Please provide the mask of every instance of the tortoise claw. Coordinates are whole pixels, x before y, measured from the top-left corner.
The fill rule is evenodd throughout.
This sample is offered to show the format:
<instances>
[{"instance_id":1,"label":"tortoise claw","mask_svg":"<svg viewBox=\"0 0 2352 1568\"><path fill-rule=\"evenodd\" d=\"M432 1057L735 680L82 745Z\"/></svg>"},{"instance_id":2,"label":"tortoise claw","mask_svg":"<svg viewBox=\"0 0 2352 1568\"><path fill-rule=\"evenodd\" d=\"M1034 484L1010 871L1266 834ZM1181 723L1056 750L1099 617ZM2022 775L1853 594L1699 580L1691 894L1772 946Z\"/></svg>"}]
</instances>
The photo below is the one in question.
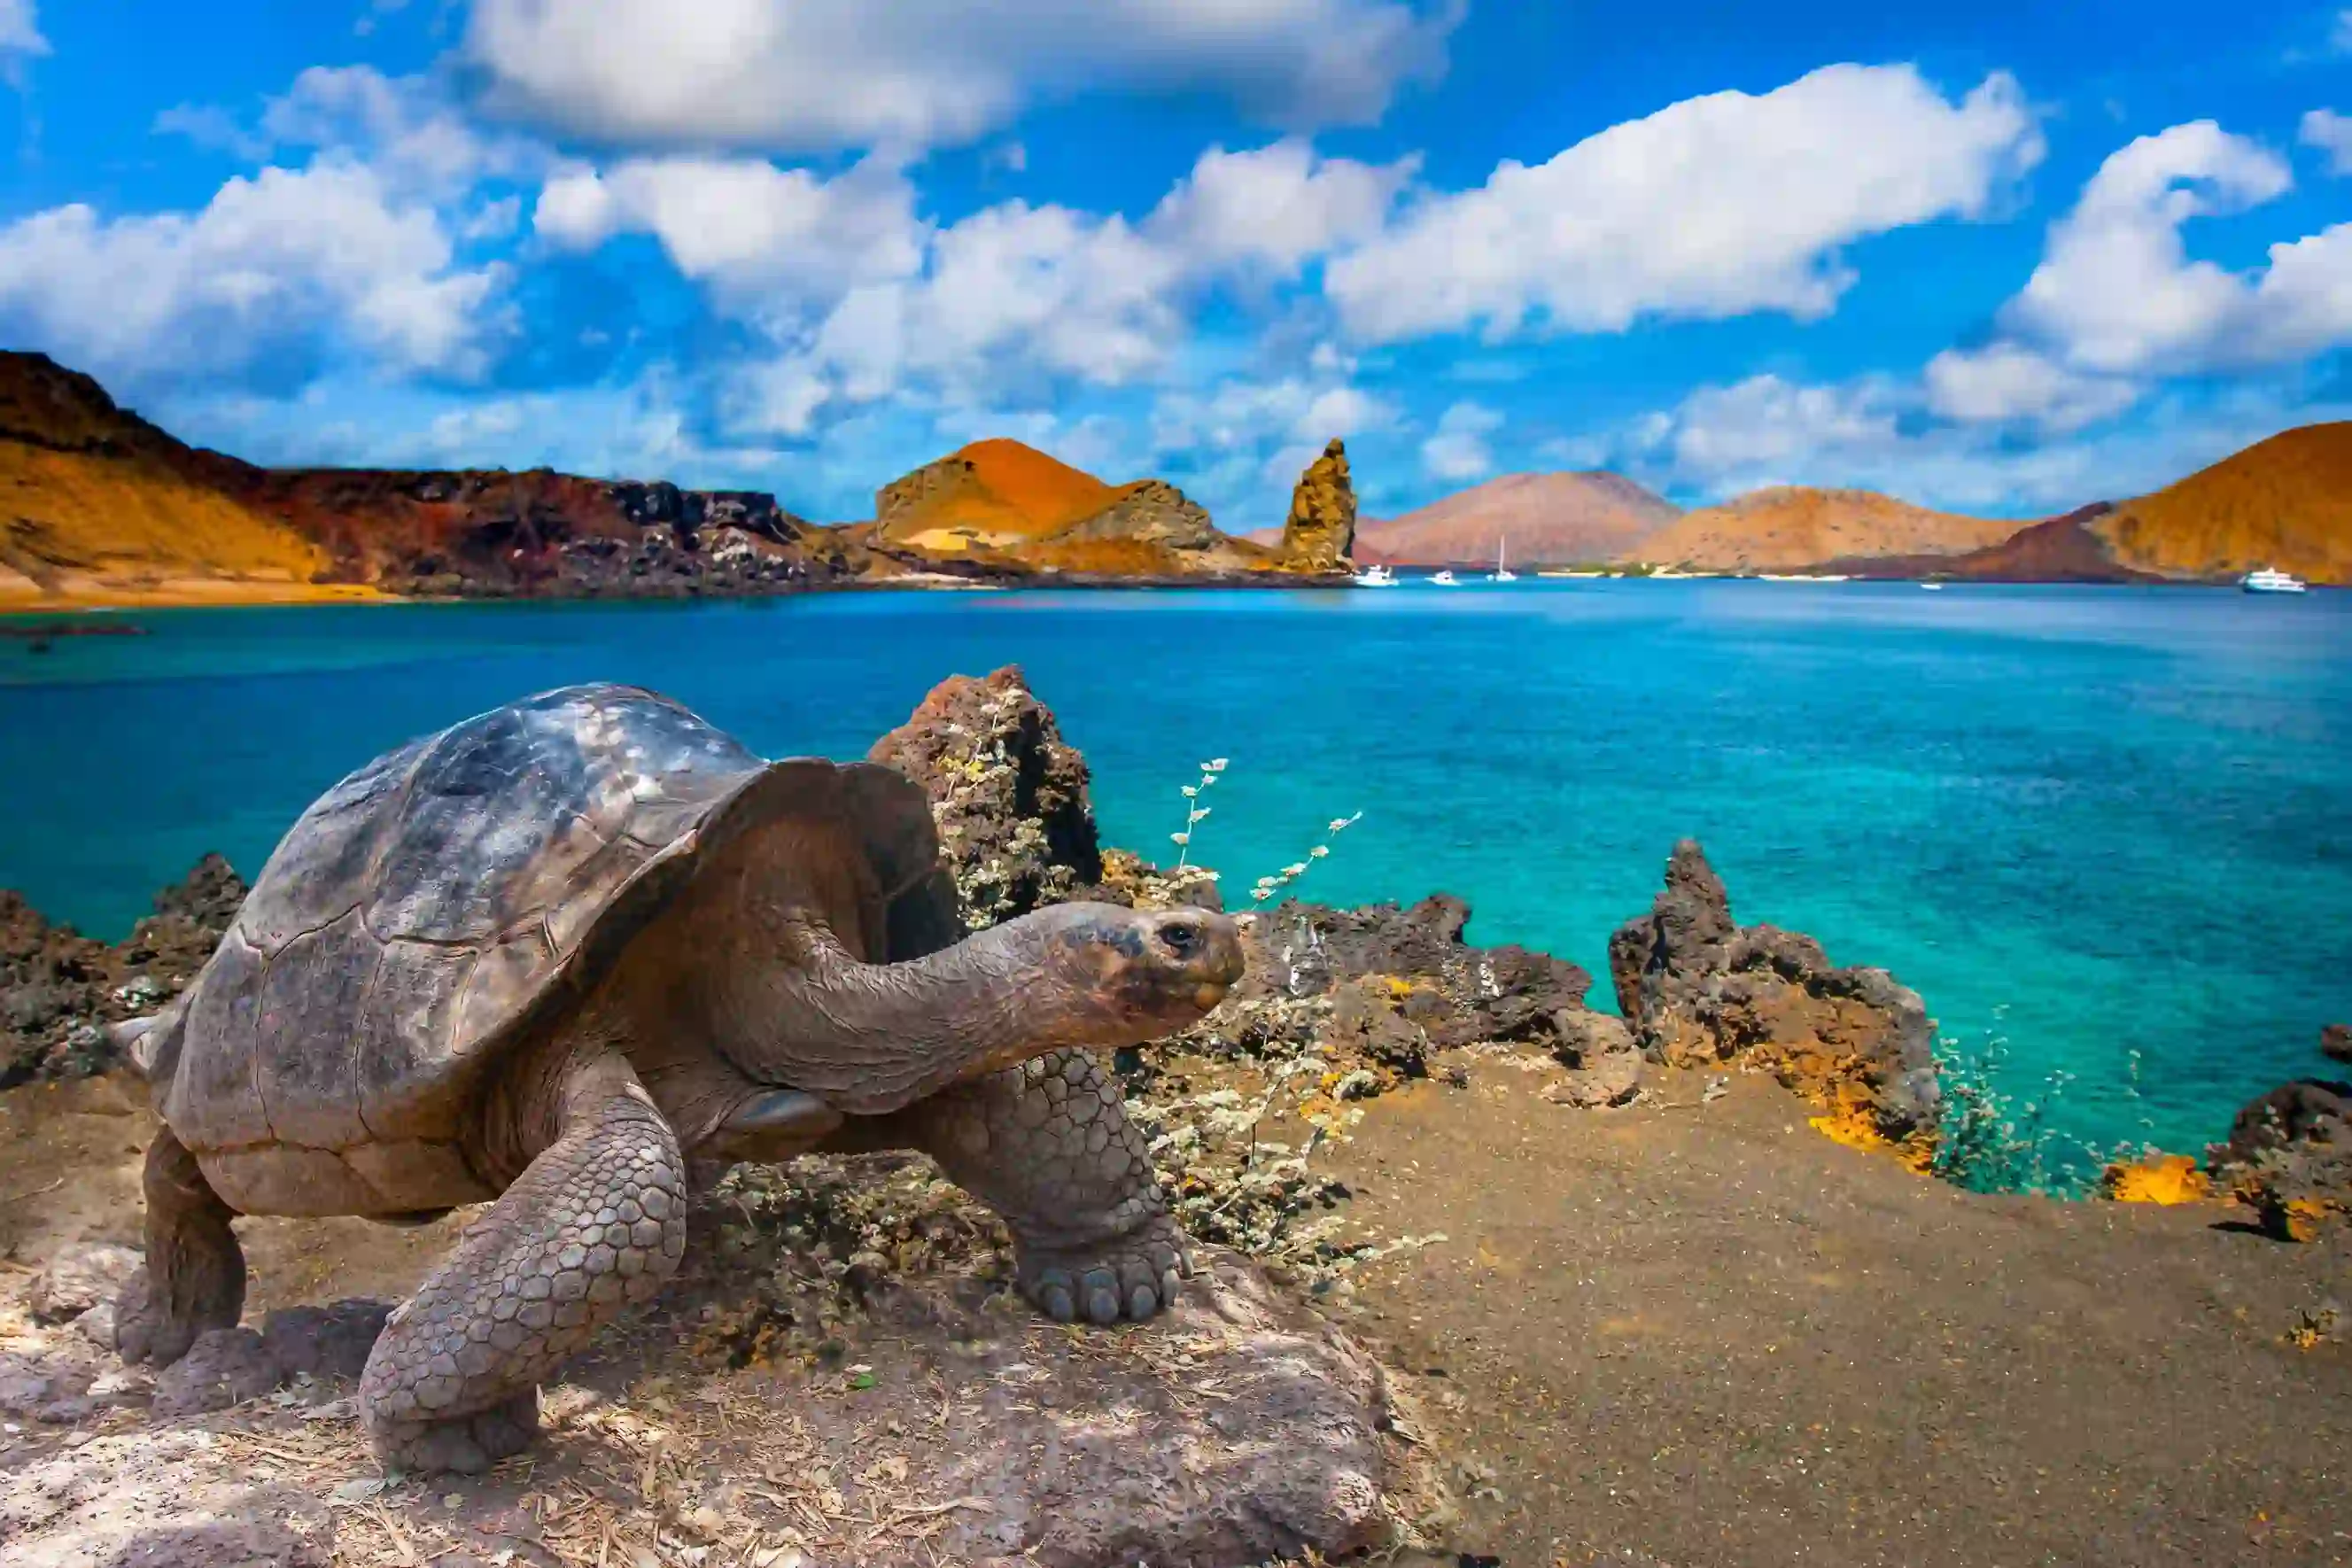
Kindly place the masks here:
<instances>
[{"instance_id":1,"label":"tortoise claw","mask_svg":"<svg viewBox=\"0 0 2352 1568\"><path fill-rule=\"evenodd\" d=\"M1181 1233L1166 1217L1156 1217L1128 1236L1084 1247L1023 1247L1020 1275L1022 1292L1042 1311L1057 1322L1085 1321L1098 1325L1146 1321L1174 1304L1181 1278L1191 1271L1192 1262Z\"/></svg>"}]
</instances>

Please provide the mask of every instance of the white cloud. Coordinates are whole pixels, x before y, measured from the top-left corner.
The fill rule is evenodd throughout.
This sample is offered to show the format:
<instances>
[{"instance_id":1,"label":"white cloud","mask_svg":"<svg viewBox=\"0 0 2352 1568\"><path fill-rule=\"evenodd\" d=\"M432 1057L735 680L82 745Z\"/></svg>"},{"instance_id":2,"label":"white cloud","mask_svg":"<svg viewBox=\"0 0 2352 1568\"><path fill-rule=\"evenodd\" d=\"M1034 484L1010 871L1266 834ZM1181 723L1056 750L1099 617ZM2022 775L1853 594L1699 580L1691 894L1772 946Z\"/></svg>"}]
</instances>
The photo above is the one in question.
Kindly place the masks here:
<instances>
[{"instance_id":1,"label":"white cloud","mask_svg":"<svg viewBox=\"0 0 2352 1568\"><path fill-rule=\"evenodd\" d=\"M2323 152L2327 156L2331 172L2336 174L2352 175L2352 118L2324 109L2315 109L2305 113L2300 123L2299 132L2301 142Z\"/></svg>"},{"instance_id":2,"label":"white cloud","mask_svg":"<svg viewBox=\"0 0 2352 1568\"><path fill-rule=\"evenodd\" d=\"M486 178L527 179L543 173L550 160L546 149L525 138L482 130L451 101L436 80L422 76L390 78L369 67L310 67L299 74L286 93L269 100L260 121L267 145L319 148L367 162L389 185L441 200L462 195Z\"/></svg>"},{"instance_id":3,"label":"white cloud","mask_svg":"<svg viewBox=\"0 0 2352 1568\"><path fill-rule=\"evenodd\" d=\"M1692 99L1598 133L1534 168L1506 161L1479 190L1433 196L1390 233L1328 264L1326 288L1353 331L1371 341L1395 341L1483 324L1495 339L1538 323L1560 331L1622 331L1645 315L1711 319L1770 310L1810 320L1828 313L1854 278L1836 248L1865 236L1948 216L1980 217L2016 176L2040 161L2043 142L2015 80L1995 73L1958 102L1948 101L1911 67L1827 67L1761 97L1732 91Z\"/></svg>"},{"instance_id":4,"label":"white cloud","mask_svg":"<svg viewBox=\"0 0 2352 1568\"><path fill-rule=\"evenodd\" d=\"M1346 438L1387 428L1395 423L1399 414L1393 403L1350 385L1339 385L1318 392L1290 428L1293 435L1303 442L1320 443L1334 437Z\"/></svg>"},{"instance_id":5,"label":"white cloud","mask_svg":"<svg viewBox=\"0 0 2352 1568\"><path fill-rule=\"evenodd\" d=\"M1649 434L1670 452L1675 472L1683 479L1712 486L1738 476L1743 488L1784 480L1782 476L1803 471L1822 451L1876 447L1892 443L1898 432L1897 411L1886 384L1872 380L1835 386L1801 386L1765 374L1729 386L1701 388L1685 399L1666 426L1653 426Z\"/></svg>"},{"instance_id":6,"label":"white cloud","mask_svg":"<svg viewBox=\"0 0 2352 1568\"><path fill-rule=\"evenodd\" d=\"M2137 400L2142 388L2131 381L2078 374L2038 352L2015 342L1998 342L1978 351L1946 350L1926 366L1925 382L1928 409L1943 417L1967 422L2031 421L2051 431L2070 431L2119 413Z\"/></svg>"},{"instance_id":7,"label":"white cloud","mask_svg":"<svg viewBox=\"0 0 2352 1568\"><path fill-rule=\"evenodd\" d=\"M35 0L0 0L0 62L12 56L46 56L51 52L49 43L38 29Z\"/></svg>"},{"instance_id":8,"label":"white cloud","mask_svg":"<svg viewBox=\"0 0 2352 1568\"><path fill-rule=\"evenodd\" d=\"M720 145L802 152L887 145L910 149L972 139L1011 120L1027 101L1080 91L1169 89L1217 90L1267 123L1301 126L1377 120L1402 84L1442 70L1445 39L1462 14L1459 0L1421 13L1401 0L1014 0L982 6L952 0L477 0L467 37L467 53L491 78L491 105L594 140L637 145Z\"/></svg>"},{"instance_id":9,"label":"white cloud","mask_svg":"<svg viewBox=\"0 0 2352 1568\"><path fill-rule=\"evenodd\" d=\"M183 104L160 110L152 125L158 134L178 135L201 147L228 153L252 163L266 160L273 148L269 137L247 129L236 118L217 105Z\"/></svg>"},{"instance_id":10,"label":"white cloud","mask_svg":"<svg viewBox=\"0 0 2352 1568\"><path fill-rule=\"evenodd\" d=\"M639 231L656 235L681 274L715 286L730 307L748 309L837 300L860 283L878 283L919 269L926 230L914 216L914 191L896 168L869 160L828 181L804 169L783 170L760 160L676 157L625 161L603 173L583 166L557 174L541 190L533 216L534 231L555 246L574 249L593 248L618 232Z\"/></svg>"},{"instance_id":11,"label":"white cloud","mask_svg":"<svg viewBox=\"0 0 2352 1568\"><path fill-rule=\"evenodd\" d=\"M804 437L838 405L870 403L919 386L950 405L993 406L1062 377L1114 388L1161 374L1192 337L1187 302L1222 279L1289 279L1330 247L1377 230L1412 168L1319 157L1305 143L1286 140L1249 152L1212 148L1141 221L1013 199L942 226L916 216L914 190L896 163L877 155L830 179L751 158L682 157L626 160L604 171L577 165L551 179L539 195L533 225L550 245L583 250L625 230L655 234L683 275L705 284L722 310L761 330L775 352L735 371L723 405L734 426L767 436ZM1374 417L1370 400L1329 410L1334 420Z\"/></svg>"},{"instance_id":12,"label":"white cloud","mask_svg":"<svg viewBox=\"0 0 2352 1568\"><path fill-rule=\"evenodd\" d=\"M1437 432L1421 444L1423 468L1434 478L1451 481L1465 481L1480 478L1494 469L1494 458L1486 438L1505 423L1499 413L1474 402L1463 401L1450 405L1441 416Z\"/></svg>"},{"instance_id":13,"label":"white cloud","mask_svg":"<svg viewBox=\"0 0 2352 1568\"><path fill-rule=\"evenodd\" d=\"M2291 187L2292 173L2276 153L2200 121L2137 140L2110 156L2088 183L2074 210L2053 226L2041 264L2001 318L2010 333L2046 346L2072 368L2116 374L2183 374L2294 363L2352 339L2352 222L2270 249L2268 267L2238 272L2187 258L2181 229L2189 218L2240 212L2275 198Z\"/></svg>"},{"instance_id":14,"label":"white cloud","mask_svg":"<svg viewBox=\"0 0 2352 1568\"><path fill-rule=\"evenodd\" d=\"M372 169L352 162L324 161L301 171L276 168L228 181L201 211L105 218L82 203L47 210L0 227L0 325L9 336L102 374L231 374L277 355L340 341L398 370L469 375L482 370L509 323L499 305L506 268L457 266L450 237L432 207L396 200Z\"/></svg>"},{"instance_id":15,"label":"white cloud","mask_svg":"<svg viewBox=\"0 0 2352 1568\"><path fill-rule=\"evenodd\" d=\"M1345 159L1318 158L1306 142L1287 139L1257 150L1231 153L1214 146L1202 155L1192 171L1159 205L1146 223L1151 235L1182 252L1195 269L1261 265L1281 277L1295 277L1304 264L1339 247L1368 239L1381 230L1401 192L1419 164L1416 157L1380 167Z\"/></svg>"}]
</instances>

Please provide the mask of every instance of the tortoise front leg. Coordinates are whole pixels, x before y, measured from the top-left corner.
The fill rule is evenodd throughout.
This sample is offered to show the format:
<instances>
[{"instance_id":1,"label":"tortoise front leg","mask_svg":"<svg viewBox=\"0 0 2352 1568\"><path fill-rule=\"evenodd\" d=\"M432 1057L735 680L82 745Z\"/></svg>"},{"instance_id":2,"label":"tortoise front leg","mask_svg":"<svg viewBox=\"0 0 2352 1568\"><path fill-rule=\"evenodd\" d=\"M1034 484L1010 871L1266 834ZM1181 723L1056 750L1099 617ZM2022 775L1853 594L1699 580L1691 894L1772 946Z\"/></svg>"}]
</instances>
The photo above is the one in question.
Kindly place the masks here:
<instances>
[{"instance_id":1,"label":"tortoise front leg","mask_svg":"<svg viewBox=\"0 0 2352 1568\"><path fill-rule=\"evenodd\" d=\"M611 1053L572 1066L563 1080L558 1137L539 1154L392 1318L371 1354L359 1390L360 1413L382 1459L394 1469L479 1471L527 1446L536 1430L536 1386L627 1305L649 1300L676 1270L685 1244L685 1171L677 1139L623 1057Z\"/></svg>"},{"instance_id":2,"label":"tortoise front leg","mask_svg":"<svg viewBox=\"0 0 2352 1568\"><path fill-rule=\"evenodd\" d=\"M1057 1321L1145 1320L1171 1303L1191 1261L1186 1239L1170 1215L1139 1130L1127 1119L1118 1088L1085 1051L1062 1050L944 1091L889 1117L852 1119L850 1129L862 1147L916 1147L936 1159L947 1176L1002 1213L1016 1239L1018 1283L1025 1297Z\"/></svg>"}]
</instances>

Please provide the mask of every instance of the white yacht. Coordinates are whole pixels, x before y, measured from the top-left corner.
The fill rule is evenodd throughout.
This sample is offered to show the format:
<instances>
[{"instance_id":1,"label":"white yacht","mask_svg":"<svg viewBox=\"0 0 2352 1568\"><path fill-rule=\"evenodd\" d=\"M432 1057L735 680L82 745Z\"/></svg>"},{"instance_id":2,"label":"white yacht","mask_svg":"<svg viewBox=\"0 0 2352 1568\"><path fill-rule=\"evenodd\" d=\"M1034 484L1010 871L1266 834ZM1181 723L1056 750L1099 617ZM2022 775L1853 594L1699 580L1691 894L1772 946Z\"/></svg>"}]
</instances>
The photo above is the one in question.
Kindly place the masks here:
<instances>
[{"instance_id":1,"label":"white yacht","mask_svg":"<svg viewBox=\"0 0 2352 1568\"><path fill-rule=\"evenodd\" d=\"M1431 584L1438 586L1452 587L1460 585L1451 569L1441 569L1430 578Z\"/></svg>"},{"instance_id":2,"label":"white yacht","mask_svg":"<svg viewBox=\"0 0 2352 1568\"><path fill-rule=\"evenodd\" d=\"M1506 562L1507 539L1498 536L1498 544L1496 564L1488 580L1496 583L1507 583L1517 581L1517 574L1508 571Z\"/></svg>"},{"instance_id":3,"label":"white yacht","mask_svg":"<svg viewBox=\"0 0 2352 1568\"><path fill-rule=\"evenodd\" d=\"M2299 594L2306 591L2306 584L2290 574L2266 567L2247 574L2242 580L2242 588L2247 593L2271 593Z\"/></svg>"},{"instance_id":4,"label":"white yacht","mask_svg":"<svg viewBox=\"0 0 2352 1568\"><path fill-rule=\"evenodd\" d=\"M1375 563L1365 566L1354 575L1353 581L1356 585L1363 587L1384 588L1397 586L1397 580L1391 569L1385 564Z\"/></svg>"}]
</instances>

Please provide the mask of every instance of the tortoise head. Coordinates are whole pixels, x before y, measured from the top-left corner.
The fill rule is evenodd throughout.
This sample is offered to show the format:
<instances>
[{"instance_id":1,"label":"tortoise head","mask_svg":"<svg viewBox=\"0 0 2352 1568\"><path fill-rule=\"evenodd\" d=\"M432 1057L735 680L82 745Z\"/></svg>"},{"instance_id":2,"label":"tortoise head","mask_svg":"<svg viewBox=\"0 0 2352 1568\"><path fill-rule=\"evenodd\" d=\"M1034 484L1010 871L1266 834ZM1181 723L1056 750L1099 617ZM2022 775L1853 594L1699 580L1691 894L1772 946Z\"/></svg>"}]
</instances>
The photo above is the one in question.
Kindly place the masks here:
<instances>
[{"instance_id":1,"label":"tortoise head","mask_svg":"<svg viewBox=\"0 0 2352 1568\"><path fill-rule=\"evenodd\" d=\"M1139 1044L1185 1027L1215 1007L1244 973L1244 962L1238 927L1232 918L1194 907L1142 911L1101 902L1051 906L1011 924L1034 924L1034 975L1042 1014L1064 1018L1061 1044L1102 1048ZM1058 1008L1045 997L1058 992L1065 1003Z\"/></svg>"}]
</instances>

